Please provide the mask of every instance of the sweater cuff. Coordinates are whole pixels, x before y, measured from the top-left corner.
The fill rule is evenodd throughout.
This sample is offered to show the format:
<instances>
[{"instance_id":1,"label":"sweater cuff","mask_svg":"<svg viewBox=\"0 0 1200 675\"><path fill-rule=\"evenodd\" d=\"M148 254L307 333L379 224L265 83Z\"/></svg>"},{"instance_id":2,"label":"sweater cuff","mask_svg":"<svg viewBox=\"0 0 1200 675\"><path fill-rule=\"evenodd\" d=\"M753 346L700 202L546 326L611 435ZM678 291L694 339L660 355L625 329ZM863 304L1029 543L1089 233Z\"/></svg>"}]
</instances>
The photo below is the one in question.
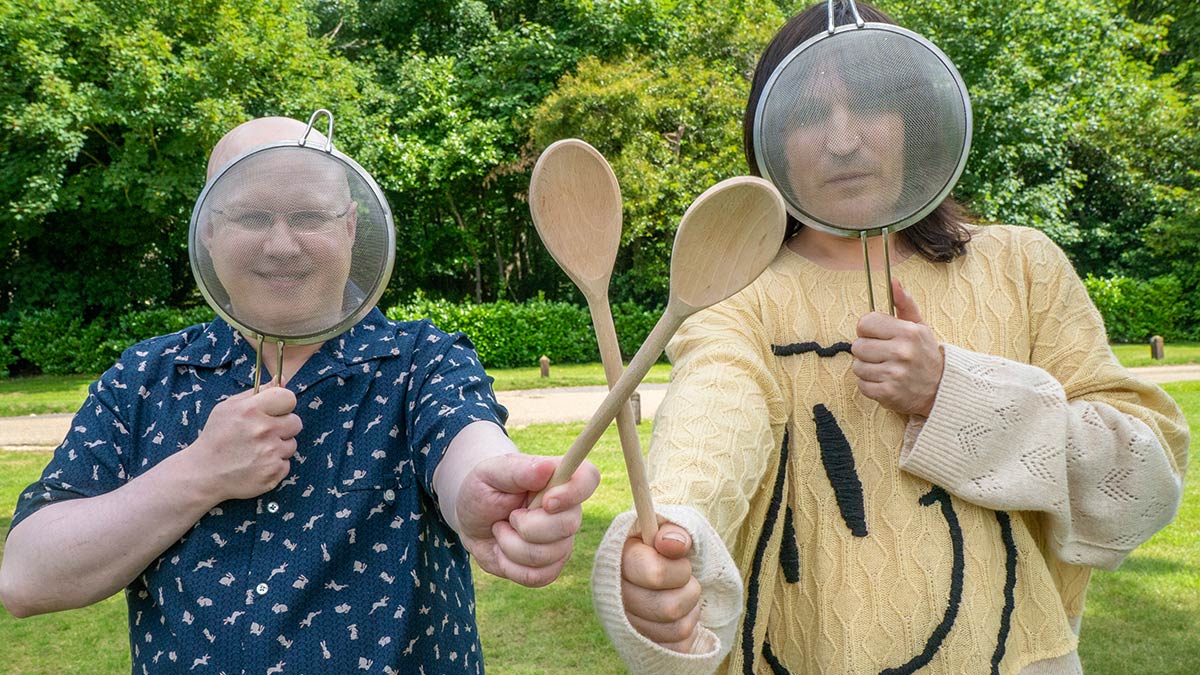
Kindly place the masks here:
<instances>
[{"instance_id":1,"label":"sweater cuff","mask_svg":"<svg viewBox=\"0 0 1200 675\"><path fill-rule=\"evenodd\" d=\"M991 420L996 414L995 402L988 394L995 390L993 379L998 371L1012 364L1004 360L943 343L944 371L929 418L912 417L906 427L899 465L902 470L952 491L967 480L972 459L963 450L964 444L969 445L971 431L983 420Z\"/></svg>"},{"instance_id":2,"label":"sweater cuff","mask_svg":"<svg viewBox=\"0 0 1200 675\"><path fill-rule=\"evenodd\" d=\"M636 631L626 617L621 596L621 559L625 541L636 527L636 514L631 511L617 515L597 550L592 577L593 604L604 630L631 673L678 673L682 675L706 675L713 673L731 649L742 612L743 591L740 574L722 541L704 517L692 507L659 505L656 510L661 519L677 524L689 532L693 543L690 559L694 576L701 585L700 622L692 653L684 654L662 647Z\"/></svg>"}]
</instances>

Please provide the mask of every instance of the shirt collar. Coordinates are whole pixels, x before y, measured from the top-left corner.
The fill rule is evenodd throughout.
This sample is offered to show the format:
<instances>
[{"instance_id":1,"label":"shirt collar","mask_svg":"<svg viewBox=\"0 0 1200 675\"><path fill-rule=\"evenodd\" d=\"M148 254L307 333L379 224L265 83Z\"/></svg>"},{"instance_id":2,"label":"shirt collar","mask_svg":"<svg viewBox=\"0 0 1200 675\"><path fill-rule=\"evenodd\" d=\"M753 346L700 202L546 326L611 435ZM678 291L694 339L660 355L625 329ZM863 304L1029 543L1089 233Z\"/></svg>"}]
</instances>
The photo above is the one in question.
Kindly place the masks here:
<instances>
[{"instance_id":1,"label":"shirt collar","mask_svg":"<svg viewBox=\"0 0 1200 675\"><path fill-rule=\"evenodd\" d=\"M372 308L364 318L345 332L326 341L297 374L303 379L294 383L306 387L318 380L333 376L343 376L356 365L375 359L384 358L400 354L396 331L389 329L387 318L376 308ZM256 353L245 338L222 318L218 317L204 327L200 337L184 347L175 355L174 361L178 366L208 369L230 369L237 380L252 384Z\"/></svg>"}]
</instances>

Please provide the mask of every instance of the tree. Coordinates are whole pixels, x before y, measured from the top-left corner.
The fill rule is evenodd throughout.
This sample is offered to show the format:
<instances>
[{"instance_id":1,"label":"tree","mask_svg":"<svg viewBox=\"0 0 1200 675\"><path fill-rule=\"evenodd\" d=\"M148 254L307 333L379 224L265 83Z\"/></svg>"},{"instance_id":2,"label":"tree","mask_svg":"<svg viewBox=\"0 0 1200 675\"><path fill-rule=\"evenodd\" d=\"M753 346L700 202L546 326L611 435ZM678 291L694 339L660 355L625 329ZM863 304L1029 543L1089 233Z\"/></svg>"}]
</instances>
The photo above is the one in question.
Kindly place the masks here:
<instances>
[{"instance_id":1,"label":"tree","mask_svg":"<svg viewBox=\"0 0 1200 675\"><path fill-rule=\"evenodd\" d=\"M353 130L370 128L366 121L381 97L367 71L328 51L325 41L308 35L304 8L284 1L218 0L185 4L160 0L132 3L110 0L41 0L0 4L0 105L8 127L0 142L4 170L0 179L0 244L6 251L0 267L0 311L52 306L89 318L148 306L183 305L200 301L189 269L186 242L190 210L203 185L207 151L222 134L236 124L261 114L282 114L305 118L317 107L332 107L350 132L337 138L348 146L359 144Z\"/></svg>"}]
</instances>

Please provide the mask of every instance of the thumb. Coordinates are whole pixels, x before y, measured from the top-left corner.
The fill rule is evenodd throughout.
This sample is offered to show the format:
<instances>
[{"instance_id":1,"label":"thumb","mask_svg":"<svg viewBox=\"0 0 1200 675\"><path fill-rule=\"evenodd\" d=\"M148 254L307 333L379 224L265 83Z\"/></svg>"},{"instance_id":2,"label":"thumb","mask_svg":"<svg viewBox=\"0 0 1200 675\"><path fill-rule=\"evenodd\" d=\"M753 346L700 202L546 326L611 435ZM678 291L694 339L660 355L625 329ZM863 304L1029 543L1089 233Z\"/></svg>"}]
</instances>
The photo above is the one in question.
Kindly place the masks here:
<instances>
[{"instance_id":1,"label":"thumb","mask_svg":"<svg viewBox=\"0 0 1200 675\"><path fill-rule=\"evenodd\" d=\"M499 492L510 494L521 494L539 491L546 487L554 471L555 463L552 458L541 457L517 453L508 453L480 461L474 468L478 480Z\"/></svg>"},{"instance_id":2,"label":"thumb","mask_svg":"<svg viewBox=\"0 0 1200 675\"><path fill-rule=\"evenodd\" d=\"M923 319L919 309L913 297L903 287L899 279L891 279L894 304L897 318L914 323L923 323Z\"/></svg>"},{"instance_id":3,"label":"thumb","mask_svg":"<svg viewBox=\"0 0 1200 675\"><path fill-rule=\"evenodd\" d=\"M692 544L691 537L685 529L673 523L663 523L660 527L654 541L655 550L661 555L670 559L680 559L685 557L691 552Z\"/></svg>"}]
</instances>

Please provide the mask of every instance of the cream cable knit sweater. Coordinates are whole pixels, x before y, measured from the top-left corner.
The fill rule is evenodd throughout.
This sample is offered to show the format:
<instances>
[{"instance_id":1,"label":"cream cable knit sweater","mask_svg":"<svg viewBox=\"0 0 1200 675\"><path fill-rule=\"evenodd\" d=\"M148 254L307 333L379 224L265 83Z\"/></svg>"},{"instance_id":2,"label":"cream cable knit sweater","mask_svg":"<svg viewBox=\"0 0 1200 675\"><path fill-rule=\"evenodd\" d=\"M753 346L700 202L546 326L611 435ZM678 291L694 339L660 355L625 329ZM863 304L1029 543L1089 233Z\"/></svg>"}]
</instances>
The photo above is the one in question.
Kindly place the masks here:
<instances>
[{"instance_id":1,"label":"cream cable knit sweater","mask_svg":"<svg viewBox=\"0 0 1200 675\"><path fill-rule=\"evenodd\" d=\"M1079 673L1076 638L1090 567L1112 568L1175 515L1181 494L1189 437L1181 412L1159 388L1134 378L1119 366L1106 344L1102 322L1064 255L1040 233L1022 228L995 226L978 229L966 256L944 265L913 256L893 267L943 344L947 367L929 419L909 418L883 409L858 393L847 344L867 303L863 273L823 269L785 248L761 278L736 297L689 320L668 349L674 365L672 385L658 415L649 460L655 498L664 516L693 532L696 569L713 580L705 586L703 621L707 627L693 655L674 655L634 633L621 609L619 560L630 517L616 520L597 554L592 583L598 614L618 650L634 672L710 673L720 665L725 672L853 673ZM726 597L736 588L735 565L744 584L745 611Z\"/></svg>"}]
</instances>

